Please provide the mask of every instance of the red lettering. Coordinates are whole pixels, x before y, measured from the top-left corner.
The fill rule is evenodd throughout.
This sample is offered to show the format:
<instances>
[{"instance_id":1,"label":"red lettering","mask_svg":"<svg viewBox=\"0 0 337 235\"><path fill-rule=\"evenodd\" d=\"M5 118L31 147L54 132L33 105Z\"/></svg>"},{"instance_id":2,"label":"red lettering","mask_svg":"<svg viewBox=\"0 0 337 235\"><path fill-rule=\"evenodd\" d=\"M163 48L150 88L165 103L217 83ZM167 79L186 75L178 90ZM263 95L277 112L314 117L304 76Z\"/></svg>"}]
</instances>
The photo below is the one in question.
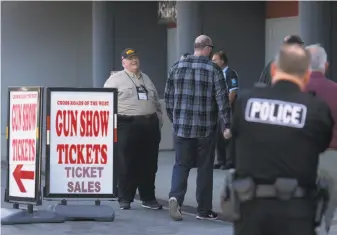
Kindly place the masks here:
<instances>
[{"instance_id":1,"label":"red lettering","mask_svg":"<svg viewBox=\"0 0 337 235\"><path fill-rule=\"evenodd\" d=\"M99 106L108 106L109 105L109 101L100 101L98 102Z\"/></svg>"},{"instance_id":2,"label":"red lettering","mask_svg":"<svg viewBox=\"0 0 337 235\"><path fill-rule=\"evenodd\" d=\"M108 130L109 115L109 111L102 111L100 112L104 114L102 115L101 116L101 122L102 136L107 136Z\"/></svg>"},{"instance_id":3,"label":"red lettering","mask_svg":"<svg viewBox=\"0 0 337 235\"><path fill-rule=\"evenodd\" d=\"M21 129L21 111L20 104L14 104L12 108L12 131L17 131Z\"/></svg>"},{"instance_id":4,"label":"red lettering","mask_svg":"<svg viewBox=\"0 0 337 235\"><path fill-rule=\"evenodd\" d=\"M67 137L68 136L76 136L77 134L77 117L78 111L68 110L58 110L56 114L56 130L57 136L61 136L62 135Z\"/></svg>"},{"instance_id":5,"label":"red lettering","mask_svg":"<svg viewBox=\"0 0 337 235\"><path fill-rule=\"evenodd\" d=\"M89 110L87 111L82 111L80 114L80 136L82 137L86 136L87 137L91 137L93 136L98 137L99 133L102 136L107 136L108 129L109 115L110 111L93 111Z\"/></svg>"},{"instance_id":6,"label":"red lettering","mask_svg":"<svg viewBox=\"0 0 337 235\"><path fill-rule=\"evenodd\" d=\"M35 139L13 139L12 142L12 147L13 155L12 157L13 161L35 161L36 151L36 144Z\"/></svg>"},{"instance_id":7,"label":"red lettering","mask_svg":"<svg viewBox=\"0 0 337 235\"><path fill-rule=\"evenodd\" d=\"M12 119L11 117L12 125L12 131L21 131L19 130L26 131L36 130L37 120L37 104L14 104L12 107Z\"/></svg>"},{"instance_id":8,"label":"red lettering","mask_svg":"<svg viewBox=\"0 0 337 235\"><path fill-rule=\"evenodd\" d=\"M70 144L72 145L66 144L58 144L57 146L58 158L58 164L107 164L107 145L103 144L104 145L94 144Z\"/></svg>"},{"instance_id":9,"label":"red lettering","mask_svg":"<svg viewBox=\"0 0 337 235\"><path fill-rule=\"evenodd\" d=\"M102 145L101 150L101 156L102 156L101 160L101 164L106 164L107 162L107 145ZM98 152L97 150L96 154Z\"/></svg>"},{"instance_id":10,"label":"red lettering","mask_svg":"<svg viewBox=\"0 0 337 235\"><path fill-rule=\"evenodd\" d=\"M57 146L57 150L59 157L58 164L63 164L63 154L64 152L65 159L64 164L76 164L76 159L73 158L73 152L76 156L76 147L75 145L63 144L58 144Z\"/></svg>"}]
</instances>

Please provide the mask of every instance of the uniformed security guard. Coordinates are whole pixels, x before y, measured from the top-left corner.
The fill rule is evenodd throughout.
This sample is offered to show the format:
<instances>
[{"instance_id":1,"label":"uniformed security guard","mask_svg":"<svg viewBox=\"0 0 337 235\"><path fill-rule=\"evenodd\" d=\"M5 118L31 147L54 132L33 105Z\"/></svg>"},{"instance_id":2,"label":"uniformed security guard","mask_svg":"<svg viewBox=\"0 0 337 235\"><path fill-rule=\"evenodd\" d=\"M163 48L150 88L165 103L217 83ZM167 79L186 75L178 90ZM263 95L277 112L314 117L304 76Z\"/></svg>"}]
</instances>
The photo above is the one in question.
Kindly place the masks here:
<instances>
[{"instance_id":1,"label":"uniformed security guard","mask_svg":"<svg viewBox=\"0 0 337 235\"><path fill-rule=\"evenodd\" d=\"M232 112L234 107L233 105L237 97L237 92L239 88L238 81L238 73L228 65L228 56L222 51L220 51L213 54L212 61L215 63L222 69L225 79L228 91L229 96L229 100L231 108ZM222 131L221 122L218 123L217 130L217 138L216 145L217 159L218 163L214 164L214 169L229 169L234 167L234 161L233 157L235 153L234 152L234 145L233 141L224 139Z\"/></svg>"},{"instance_id":2,"label":"uniformed security guard","mask_svg":"<svg viewBox=\"0 0 337 235\"><path fill-rule=\"evenodd\" d=\"M316 205L314 199L318 199L316 180L319 154L325 151L329 146L331 140L334 123L328 105L321 100L303 91L310 75L310 54L306 49L298 45L283 45L271 67L273 78L271 87L256 87L248 91L241 91L240 96L237 100L233 119L232 134L236 141L236 166L235 179L230 186L234 192L239 205L237 210L239 214L234 223L234 230L236 235L311 235L315 234L314 228L317 223L316 218L318 214L322 215L321 207L317 207L319 211L315 211Z\"/></svg>"},{"instance_id":3,"label":"uniformed security guard","mask_svg":"<svg viewBox=\"0 0 337 235\"><path fill-rule=\"evenodd\" d=\"M118 89L118 155L118 197L121 209L130 209L130 205L134 198L137 188L138 188L143 207L151 209L161 209L162 207L157 201L155 195L155 179L157 168L159 145L161 138L162 116L162 112L157 91L154 85L148 76L144 73L140 71L139 58L137 53L134 49L128 48L122 52L122 64L125 70L112 74L103 86Z\"/></svg>"}]
</instances>

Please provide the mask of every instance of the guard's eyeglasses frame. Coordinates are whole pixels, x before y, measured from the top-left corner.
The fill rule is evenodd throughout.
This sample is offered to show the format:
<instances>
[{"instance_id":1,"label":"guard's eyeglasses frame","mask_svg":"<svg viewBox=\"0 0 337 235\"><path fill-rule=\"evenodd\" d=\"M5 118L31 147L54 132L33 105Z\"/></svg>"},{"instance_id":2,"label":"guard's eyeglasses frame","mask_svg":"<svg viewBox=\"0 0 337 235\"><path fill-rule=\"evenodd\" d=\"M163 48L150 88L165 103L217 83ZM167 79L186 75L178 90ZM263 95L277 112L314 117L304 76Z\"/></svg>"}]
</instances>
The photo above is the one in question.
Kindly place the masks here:
<instances>
[{"instance_id":1,"label":"guard's eyeglasses frame","mask_svg":"<svg viewBox=\"0 0 337 235\"><path fill-rule=\"evenodd\" d=\"M214 45L208 45L208 44L204 46L208 47L212 47L210 48L214 49Z\"/></svg>"}]
</instances>

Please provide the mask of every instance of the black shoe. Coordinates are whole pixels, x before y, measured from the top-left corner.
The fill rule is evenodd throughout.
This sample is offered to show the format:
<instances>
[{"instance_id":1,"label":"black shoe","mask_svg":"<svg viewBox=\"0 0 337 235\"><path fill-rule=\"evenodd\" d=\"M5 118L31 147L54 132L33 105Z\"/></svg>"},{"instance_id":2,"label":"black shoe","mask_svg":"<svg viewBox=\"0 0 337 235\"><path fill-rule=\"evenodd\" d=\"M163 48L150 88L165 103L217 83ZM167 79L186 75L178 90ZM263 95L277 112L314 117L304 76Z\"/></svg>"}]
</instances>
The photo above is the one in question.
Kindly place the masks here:
<instances>
[{"instance_id":1,"label":"black shoe","mask_svg":"<svg viewBox=\"0 0 337 235\"><path fill-rule=\"evenodd\" d=\"M143 201L142 203L142 207L149 209L155 210L159 210L162 209L162 205L157 202L157 200L152 200L154 201L149 201L147 202Z\"/></svg>"},{"instance_id":2,"label":"black shoe","mask_svg":"<svg viewBox=\"0 0 337 235\"><path fill-rule=\"evenodd\" d=\"M204 214L200 214L198 213L196 217L196 219L203 220L217 220L218 218L218 214L212 211L208 212L210 213Z\"/></svg>"},{"instance_id":3,"label":"black shoe","mask_svg":"<svg viewBox=\"0 0 337 235\"><path fill-rule=\"evenodd\" d=\"M214 163L213 169L219 169L225 164L220 163L216 163L215 165Z\"/></svg>"},{"instance_id":4,"label":"black shoe","mask_svg":"<svg viewBox=\"0 0 337 235\"><path fill-rule=\"evenodd\" d=\"M129 210L131 208L130 204L132 203L129 202L121 201L119 202L120 206L120 209L123 210Z\"/></svg>"},{"instance_id":5,"label":"black shoe","mask_svg":"<svg viewBox=\"0 0 337 235\"><path fill-rule=\"evenodd\" d=\"M233 163L229 163L225 165L224 164L224 169L222 170L226 170L233 169L234 168L234 164ZM222 169L222 168L221 167L221 169Z\"/></svg>"},{"instance_id":6,"label":"black shoe","mask_svg":"<svg viewBox=\"0 0 337 235\"><path fill-rule=\"evenodd\" d=\"M220 170L226 170L226 168L227 170L226 165L221 165L220 168Z\"/></svg>"}]
</instances>

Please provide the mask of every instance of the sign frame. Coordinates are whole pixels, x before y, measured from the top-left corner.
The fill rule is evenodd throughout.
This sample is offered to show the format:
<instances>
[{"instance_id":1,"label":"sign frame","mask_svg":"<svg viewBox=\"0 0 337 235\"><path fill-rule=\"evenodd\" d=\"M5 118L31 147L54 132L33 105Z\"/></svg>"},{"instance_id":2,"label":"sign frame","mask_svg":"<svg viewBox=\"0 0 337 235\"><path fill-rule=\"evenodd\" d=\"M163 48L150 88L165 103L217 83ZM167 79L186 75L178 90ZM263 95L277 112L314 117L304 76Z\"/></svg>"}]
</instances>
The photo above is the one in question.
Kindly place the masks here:
<instances>
[{"instance_id":1,"label":"sign frame","mask_svg":"<svg viewBox=\"0 0 337 235\"><path fill-rule=\"evenodd\" d=\"M31 87L8 87L7 121L6 131L7 151L6 149L7 159L7 178L6 183L5 196L4 201L10 203L19 203L21 202L36 205L42 205L41 182L41 166L42 158L41 160L42 154L42 140L41 135L42 137L43 119L43 115L44 87ZM20 91L34 91L38 92L38 102L39 108L38 106L37 127L36 147L35 166L35 198L19 197L10 196L9 193L10 184L9 182L11 172L10 171L10 158L9 154L10 144L10 106L11 108L10 98L11 92L16 92Z\"/></svg>"},{"instance_id":2,"label":"sign frame","mask_svg":"<svg viewBox=\"0 0 337 235\"><path fill-rule=\"evenodd\" d=\"M46 162L45 167L46 171L45 176L45 185L43 189L44 198L53 199L74 199L78 198L89 199L113 199L117 197L118 190L117 187L117 169L118 171L117 162L117 150L118 146L117 141L117 118L118 88L82 88L60 87L46 87L47 96L46 101L47 102L46 107L46 126L47 124L46 139L47 139L45 147ZM112 194L72 194L54 193L50 193L50 165L51 161L50 156L50 125L51 103L51 92L78 92L82 93L89 92L100 92L113 93L114 99L113 126L114 124L113 143L113 173L113 180L112 182L113 186L113 190Z\"/></svg>"}]
</instances>

